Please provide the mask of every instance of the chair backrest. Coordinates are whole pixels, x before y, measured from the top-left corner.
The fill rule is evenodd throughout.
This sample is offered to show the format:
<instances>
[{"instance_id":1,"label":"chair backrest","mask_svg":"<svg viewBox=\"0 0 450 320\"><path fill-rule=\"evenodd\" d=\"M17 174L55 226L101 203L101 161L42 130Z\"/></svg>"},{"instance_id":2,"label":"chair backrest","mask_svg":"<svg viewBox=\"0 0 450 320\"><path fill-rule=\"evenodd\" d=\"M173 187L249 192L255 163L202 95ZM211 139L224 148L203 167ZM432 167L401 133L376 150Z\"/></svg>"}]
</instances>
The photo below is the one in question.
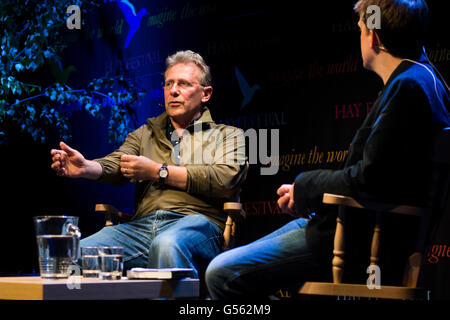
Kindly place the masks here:
<instances>
[{"instance_id":1,"label":"chair backrest","mask_svg":"<svg viewBox=\"0 0 450 320\"><path fill-rule=\"evenodd\" d=\"M433 161L435 165L434 177L434 181L435 190L432 190L436 193L435 197L438 198L441 202L445 200L449 193L450 173L450 127L446 127L438 134L435 140L433 156ZM442 208L442 203L438 206Z\"/></svg>"},{"instance_id":2,"label":"chair backrest","mask_svg":"<svg viewBox=\"0 0 450 320\"><path fill-rule=\"evenodd\" d=\"M249 163L247 160L245 163L245 171L240 182L240 184L239 188L234 197L235 198L230 200L237 202L240 202L240 194L242 187L242 186L244 183L246 181L249 169Z\"/></svg>"},{"instance_id":3,"label":"chair backrest","mask_svg":"<svg viewBox=\"0 0 450 320\"><path fill-rule=\"evenodd\" d=\"M447 127L438 133L434 141L432 160L433 164L432 173L432 183L430 192L431 202L431 209L429 213L423 216L419 229L419 233L416 245L417 251L410 257L405 269L403 285L410 286L415 287L417 283L420 269L423 262L425 248L428 244L432 235L439 224L438 222L443 214L445 203L449 195L450 171L450 127Z\"/></svg>"},{"instance_id":4,"label":"chair backrest","mask_svg":"<svg viewBox=\"0 0 450 320\"><path fill-rule=\"evenodd\" d=\"M446 204L450 195L450 127L446 127L438 134L435 140L433 152L433 162L434 166L433 171L431 196L432 198L432 206L433 210L431 218L431 223L433 227L429 232L432 234L438 226ZM431 235L426 238L430 239Z\"/></svg>"},{"instance_id":5,"label":"chair backrest","mask_svg":"<svg viewBox=\"0 0 450 320\"><path fill-rule=\"evenodd\" d=\"M238 190L236 194L233 202L225 202L223 206L224 212L228 215L227 218L223 235L224 235L224 239L223 250L229 250L235 246L235 237L237 226L242 220L246 216L245 212L242 207L242 203L240 201L240 192L242 184L246 181L249 168L249 163L250 162L246 161L246 166L244 174L242 178L241 183Z\"/></svg>"}]
</instances>

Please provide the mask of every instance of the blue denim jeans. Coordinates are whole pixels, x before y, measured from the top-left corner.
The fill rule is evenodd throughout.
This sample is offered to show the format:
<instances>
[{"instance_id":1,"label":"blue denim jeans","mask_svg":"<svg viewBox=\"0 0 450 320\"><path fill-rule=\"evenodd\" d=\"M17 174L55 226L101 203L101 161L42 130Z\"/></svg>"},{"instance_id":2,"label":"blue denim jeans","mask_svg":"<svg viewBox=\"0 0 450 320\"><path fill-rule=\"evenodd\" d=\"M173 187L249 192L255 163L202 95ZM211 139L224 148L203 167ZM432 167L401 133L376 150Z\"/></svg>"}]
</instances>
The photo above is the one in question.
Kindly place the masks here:
<instances>
[{"instance_id":1,"label":"blue denim jeans","mask_svg":"<svg viewBox=\"0 0 450 320\"><path fill-rule=\"evenodd\" d=\"M95 246L120 246L124 248L124 271L136 267L163 268L172 267L193 268L195 273L196 277L205 270L210 260L220 253L224 235L219 227L204 216L199 214L185 215L163 210L158 210L127 223L105 227L96 233L81 240L80 247Z\"/></svg>"},{"instance_id":2,"label":"blue denim jeans","mask_svg":"<svg viewBox=\"0 0 450 320\"><path fill-rule=\"evenodd\" d=\"M212 260L206 271L206 282L210 295L214 299L259 298L266 298L280 289L296 287L301 283L315 278L319 269L319 265L313 258L307 244L305 235L306 219L300 218L290 222L268 235L252 243L222 253Z\"/></svg>"}]
</instances>

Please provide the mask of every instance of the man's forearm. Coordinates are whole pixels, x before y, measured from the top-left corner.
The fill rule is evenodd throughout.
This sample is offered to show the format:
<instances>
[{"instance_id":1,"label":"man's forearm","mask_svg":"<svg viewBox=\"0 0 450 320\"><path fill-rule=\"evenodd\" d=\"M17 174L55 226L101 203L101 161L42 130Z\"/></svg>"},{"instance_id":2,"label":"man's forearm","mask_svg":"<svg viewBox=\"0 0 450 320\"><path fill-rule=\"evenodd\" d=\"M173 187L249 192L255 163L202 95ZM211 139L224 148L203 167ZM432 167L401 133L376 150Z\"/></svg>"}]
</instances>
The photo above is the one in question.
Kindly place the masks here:
<instances>
[{"instance_id":1,"label":"man's forearm","mask_svg":"<svg viewBox=\"0 0 450 320\"><path fill-rule=\"evenodd\" d=\"M168 166L169 175L168 176L165 182L168 185L178 188L182 190L186 190L187 182L187 171L186 167L178 166ZM158 178L159 180L159 175Z\"/></svg>"},{"instance_id":2,"label":"man's forearm","mask_svg":"<svg viewBox=\"0 0 450 320\"><path fill-rule=\"evenodd\" d=\"M187 184L187 171L186 167L180 166L168 165L168 170L169 174L165 180L165 184L182 190L186 190ZM153 162L149 170L149 176L146 178L155 181L159 181L160 177L159 176L159 170L163 165L159 163Z\"/></svg>"},{"instance_id":3,"label":"man's forearm","mask_svg":"<svg viewBox=\"0 0 450 320\"><path fill-rule=\"evenodd\" d=\"M83 178L86 178L92 180L97 180L102 174L102 167L100 163L96 161L92 160L86 160L85 170L83 174L82 175Z\"/></svg>"}]
</instances>

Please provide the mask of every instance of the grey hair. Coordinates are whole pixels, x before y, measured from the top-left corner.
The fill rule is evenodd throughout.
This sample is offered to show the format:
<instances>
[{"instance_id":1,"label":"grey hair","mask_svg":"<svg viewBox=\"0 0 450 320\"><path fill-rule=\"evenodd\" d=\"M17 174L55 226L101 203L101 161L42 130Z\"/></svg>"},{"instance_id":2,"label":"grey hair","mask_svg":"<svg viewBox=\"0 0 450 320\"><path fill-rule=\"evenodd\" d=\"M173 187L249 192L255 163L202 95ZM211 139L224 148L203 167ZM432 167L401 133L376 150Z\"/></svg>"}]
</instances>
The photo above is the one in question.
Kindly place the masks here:
<instances>
[{"instance_id":1,"label":"grey hair","mask_svg":"<svg viewBox=\"0 0 450 320\"><path fill-rule=\"evenodd\" d=\"M201 72L199 82L200 80L201 85L206 86L210 86L212 79L209 66L205 62L203 58L197 53L190 50L184 51L179 51L172 55L166 58L166 70L164 76L165 76L168 69L177 64L182 63L193 63L200 68Z\"/></svg>"}]
</instances>

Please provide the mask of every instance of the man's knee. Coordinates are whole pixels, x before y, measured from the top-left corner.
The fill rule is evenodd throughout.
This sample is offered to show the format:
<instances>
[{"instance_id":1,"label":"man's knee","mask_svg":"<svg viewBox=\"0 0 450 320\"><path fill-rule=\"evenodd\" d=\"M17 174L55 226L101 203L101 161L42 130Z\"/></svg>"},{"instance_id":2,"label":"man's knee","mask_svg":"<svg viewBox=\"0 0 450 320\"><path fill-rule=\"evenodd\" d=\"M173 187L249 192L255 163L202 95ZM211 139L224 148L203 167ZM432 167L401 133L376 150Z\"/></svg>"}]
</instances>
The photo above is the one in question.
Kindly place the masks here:
<instances>
[{"instance_id":1,"label":"man's knee","mask_svg":"<svg viewBox=\"0 0 450 320\"><path fill-rule=\"evenodd\" d=\"M213 287L219 280L218 279L222 277L222 272L223 270L219 264L215 263L215 260L212 260L210 264L208 266L205 273L205 280L207 284L208 287Z\"/></svg>"},{"instance_id":2,"label":"man's knee","mask_svg":"<svg viewBox=\"0 0 450 320\"><path fill-rule=\"evenodd\" d=\"M205 275L205 279L206 285L211 296L215 299L220 299L226 297L226 292L230 291L230 286L233 287L234 281L239 277L239 273L232 271L229 267L227 263L227 259L224 259L224 254L221 254L211 261L206 270Z\"/></svg>"},{"instance_id":3,"label":"man's knee","mask_svg":"<svg viewBox=\"0 0 450 320\"><path fill-rule=\"evenodd\" d=\"M230 271L230 267L229 262L227 258L227 253L229 252L224 252L213 259L209 264L206 271L206 275L207 281L209 278L209 281L214 282L218 281L223 283L225 280L229 280L230 276L231 276Z\"/></svg>"},{"instance_id":4,"label":"man's knee","mask_svg":"<svg viewBox=\"0 0 450 320\"><path fill-rule=\"evenodd\" d=\"M166 232L157 236L152 242L150 247L150 251L153 255L157 254L158 255L164 255L171 254L177 252L182 252L184 247L184 242L187 240L183 236L173 232Z\"/></svg>"}]
</instances>

